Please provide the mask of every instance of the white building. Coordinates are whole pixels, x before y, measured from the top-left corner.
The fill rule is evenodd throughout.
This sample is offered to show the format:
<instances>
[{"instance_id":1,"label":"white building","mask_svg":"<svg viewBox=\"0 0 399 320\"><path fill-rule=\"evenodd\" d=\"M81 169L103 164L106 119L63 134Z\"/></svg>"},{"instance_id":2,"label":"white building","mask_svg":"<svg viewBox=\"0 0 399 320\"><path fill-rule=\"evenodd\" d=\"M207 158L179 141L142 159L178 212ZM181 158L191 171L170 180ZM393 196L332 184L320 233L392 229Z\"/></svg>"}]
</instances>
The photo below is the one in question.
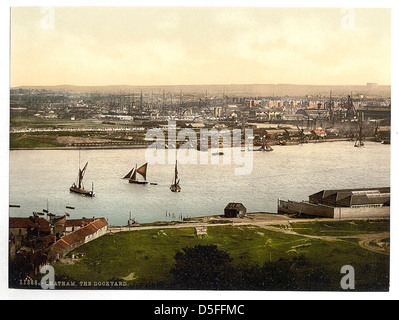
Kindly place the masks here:
<instances>
[{"instance_id":1,"label":"white building","mask_svg":"<svg viewBox=\"0 0 399 320\"><path fill-rule=\"evenodd\" d=\"M93 240L98 238L106 233L108 228L108 224L105 218L98 218L79 229L68 234L62 237L56 242L52 245L50 251L50 255L52 259L58 259L62 257L69 252L78 247Z\"/></svg>"}]
</instances>

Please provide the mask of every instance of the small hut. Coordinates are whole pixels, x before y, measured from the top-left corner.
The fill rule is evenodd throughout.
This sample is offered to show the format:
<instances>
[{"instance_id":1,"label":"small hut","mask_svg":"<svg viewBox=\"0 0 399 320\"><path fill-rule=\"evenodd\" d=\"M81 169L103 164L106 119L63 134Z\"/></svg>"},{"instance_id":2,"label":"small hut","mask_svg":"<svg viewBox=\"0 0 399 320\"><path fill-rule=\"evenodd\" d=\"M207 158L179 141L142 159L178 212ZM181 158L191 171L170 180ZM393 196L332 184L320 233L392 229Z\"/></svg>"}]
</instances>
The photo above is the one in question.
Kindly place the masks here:
<instances>
[{"instance_id":1,"label":"small hut","mask_svg":"<svg viewBox=\"0 0 399 320\"><path fill-rule=\"evenodd\" d=\"M243 217L246 216L247 212L246 211L246 207L241 203L230 203L225 207L224 212L224 217L229 218Z\"/></svg>"}]
</instances>

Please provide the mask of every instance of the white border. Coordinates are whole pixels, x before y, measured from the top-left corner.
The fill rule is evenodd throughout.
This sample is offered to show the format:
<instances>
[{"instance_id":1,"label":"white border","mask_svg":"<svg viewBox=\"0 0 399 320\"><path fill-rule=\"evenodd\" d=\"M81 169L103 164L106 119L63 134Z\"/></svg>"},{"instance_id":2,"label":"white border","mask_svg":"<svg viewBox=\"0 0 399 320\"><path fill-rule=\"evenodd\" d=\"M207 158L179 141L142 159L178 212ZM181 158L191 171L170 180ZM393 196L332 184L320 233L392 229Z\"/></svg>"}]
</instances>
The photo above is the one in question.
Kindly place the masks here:
<instances>
[{"instance_id":1,"label":"white border","mask_svg":"<svg viewBox=\"0 0 399 320\"><path fill-rule=\"evenodd\" d=\"M1 203L1 210L0 281L0 298L7 299L29 300L34 299L57 299L76 300L94 299L99 300L105 299L154 300L192 300L196 299L201 300L291 300L295 299L306 300L335 300L370 299L374 300L398 298L398 280L397 237L397 207L395 199L397 188L394 177L399 176L396 167L397 157L398 130L397 125L397 91L397 77L393 70L399 70L396 59L399 53L397 48L398 28L397 1L388 1L384 0L376 1L364 0L360 2L352 0L324 1L270 1L266 3L252 0L242 1L235 0L225 1L221 0L185 1L157 1L153 0L141 1L94 1L81 0L57 1L57 6L148 6L221 7L323 7L392 8L392 79L391 83L392 103L391 186L392 199L391 204L391 248L396 249L391 251L391 287L389 293L353 293L321 292L266 292L258 291L254 292L240 291L229 292L221 291L101 291L92 290L84 291L72 291L34 290L24 290L8 289L8 269L7 265L8 247L8 177L9 97L9 61L10 7L21 6L53 6L55 1L37 1L21 0L13 1L7 0L1 2L1 11L0 22L2 27L1 32L2 54L0 62L1 86L0 94L2 113L0 118L1 122L1 135L0 144L2 151L1 173L0 177L2 182Z\"/></svg>"}]
</instances>

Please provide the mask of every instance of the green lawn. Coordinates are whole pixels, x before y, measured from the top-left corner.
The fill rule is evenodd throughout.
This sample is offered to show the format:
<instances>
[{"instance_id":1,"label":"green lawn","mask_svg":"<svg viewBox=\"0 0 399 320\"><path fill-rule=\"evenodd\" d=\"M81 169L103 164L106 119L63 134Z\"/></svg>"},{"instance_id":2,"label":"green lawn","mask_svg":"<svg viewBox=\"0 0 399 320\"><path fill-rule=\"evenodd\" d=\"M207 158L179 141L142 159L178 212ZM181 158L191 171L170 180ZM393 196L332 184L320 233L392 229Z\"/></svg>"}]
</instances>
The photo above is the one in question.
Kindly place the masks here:
<instances>
[{"instance_id":1,"label":"green lawn","mask_svg":"<svg viewBox=\"0 0 399 320\"><path fill-rule=\"evenodd\" d=\"M37 118L30 116L27 117L11 115L10 124L10 128L18 127L41 128L101 128L109 126L108 124L102 124L100 121L87 119L81 120L77 120L73 121L69 119L49 119Z\"/></svg>"},{"instance_id":2,"label":"green lawn","mask_svg":"<svg viewBox=\"0 0 399 320\"><path fill-rule=\"evenodd\" d=\"M59 145L55 143L55 139L41 139L39 135L35 136L36 135L32 135L28 137L23 136L23 134L17 133L19 134L12 133L14 134L10 134L10 148L49 148L58 147Z\"/></svg>"},{"instance_id":3,"label":"green lawn","mask_svg":"<svg viewBox=\"0 0 399 320\"><path fill-rule=\"evenodd\" d=\"M59 263L55 264L56 276L60 277L64 276L77 281L90 281L94 282L125 278L128 284L143 285L161 283L167 286L171 280L170 270L174 265L174 259L175 253L185 247L192 247L199 244L216 244L220 250L227 251L231 256L235 265L240 267L261 266L266 262L274 262L280 259L291 259L296 256L304 256L314 265L326 270L332 280L333 285L325 290L340 290L341 266L350 265L356 269L356 290L368 291L372 288L382 288L386 289L389 270L389 256L374 253L362 248L356 243L352 241L326 241L270 231L257 227L217 226L208 228L208 235L203 239L198 239L194 234L194 228L185 228L132 231L106 235L75 250L74 253L83 253L84 257L71 265ZM310 274L316 270L307 270Z\"/></svg>"},{"instance_id":4,"label":"green lawn","mask_svg":"<svg viewBox=\"0 0 399 320\"><path fill-rule=\"evenodd\" d=\"M292 229L299 234L303 234L319 236L347 236L356 235L364 233L373 233L390 232L390 224L389 220L372 220L368 221L364 220L354 220L352 221L319 221L303 222L291 223Z\"/></svg>"}]
</instances>

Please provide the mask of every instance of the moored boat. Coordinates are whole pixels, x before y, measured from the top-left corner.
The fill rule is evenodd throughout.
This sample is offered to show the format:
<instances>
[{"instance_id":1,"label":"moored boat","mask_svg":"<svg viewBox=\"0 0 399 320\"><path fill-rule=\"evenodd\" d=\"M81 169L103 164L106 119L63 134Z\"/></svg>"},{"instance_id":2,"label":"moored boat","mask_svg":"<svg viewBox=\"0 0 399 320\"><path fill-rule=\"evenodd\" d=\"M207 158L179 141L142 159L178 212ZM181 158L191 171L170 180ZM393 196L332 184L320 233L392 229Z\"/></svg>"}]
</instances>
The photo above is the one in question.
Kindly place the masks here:
<instances>
[{"instance_id":1,"label":"moored boat","mask_svg":"<svg viewBox=\"0 0 399 320\"><path fill-rule=\"evenodd\" d=\"M75 183L74 182L70 188L70 192L72 192L86 196L91 197L95 196L94 195L93 184L92 185L92 190L86 190L83 185L83 179L88 163L88 161L85 166L81 170L79 167L78 179L77 184Z\"/></svg>"},{"instance_id":2,"label":"moored boat","mask_svg":"<svg viewBox=\"0 0 399 320\"><path fill-rule=\"evenodd\" d=\"M181 179L178 179L177 160L176 159L175 171L174 182L173 180L170 189L173 192L180 192L181 190L181 188L179 184L180 180Z\"/></svg>"},{"instance_id":3,"label":"moored boat","mask_svg":"<svg viewBox=\"0 0 399 320\"><path fill-rule=\"evenodd\" d=\"M259 151L268 152L273 151L273 148L269 145L263 140L262 146L258 149L253 151Z\"/></svg>"},{"instance_id":4,"label":"moored boat","mask_svg":"<svg viewBox=\"0 0 399 320\"><path fill-rule=\"evenodd\" d=\"M359 133L358 137L355 142L354 147L364 147L364 144L362 134L362 125L360 122L360 126Z\"/></svg>"}]
</instances>

